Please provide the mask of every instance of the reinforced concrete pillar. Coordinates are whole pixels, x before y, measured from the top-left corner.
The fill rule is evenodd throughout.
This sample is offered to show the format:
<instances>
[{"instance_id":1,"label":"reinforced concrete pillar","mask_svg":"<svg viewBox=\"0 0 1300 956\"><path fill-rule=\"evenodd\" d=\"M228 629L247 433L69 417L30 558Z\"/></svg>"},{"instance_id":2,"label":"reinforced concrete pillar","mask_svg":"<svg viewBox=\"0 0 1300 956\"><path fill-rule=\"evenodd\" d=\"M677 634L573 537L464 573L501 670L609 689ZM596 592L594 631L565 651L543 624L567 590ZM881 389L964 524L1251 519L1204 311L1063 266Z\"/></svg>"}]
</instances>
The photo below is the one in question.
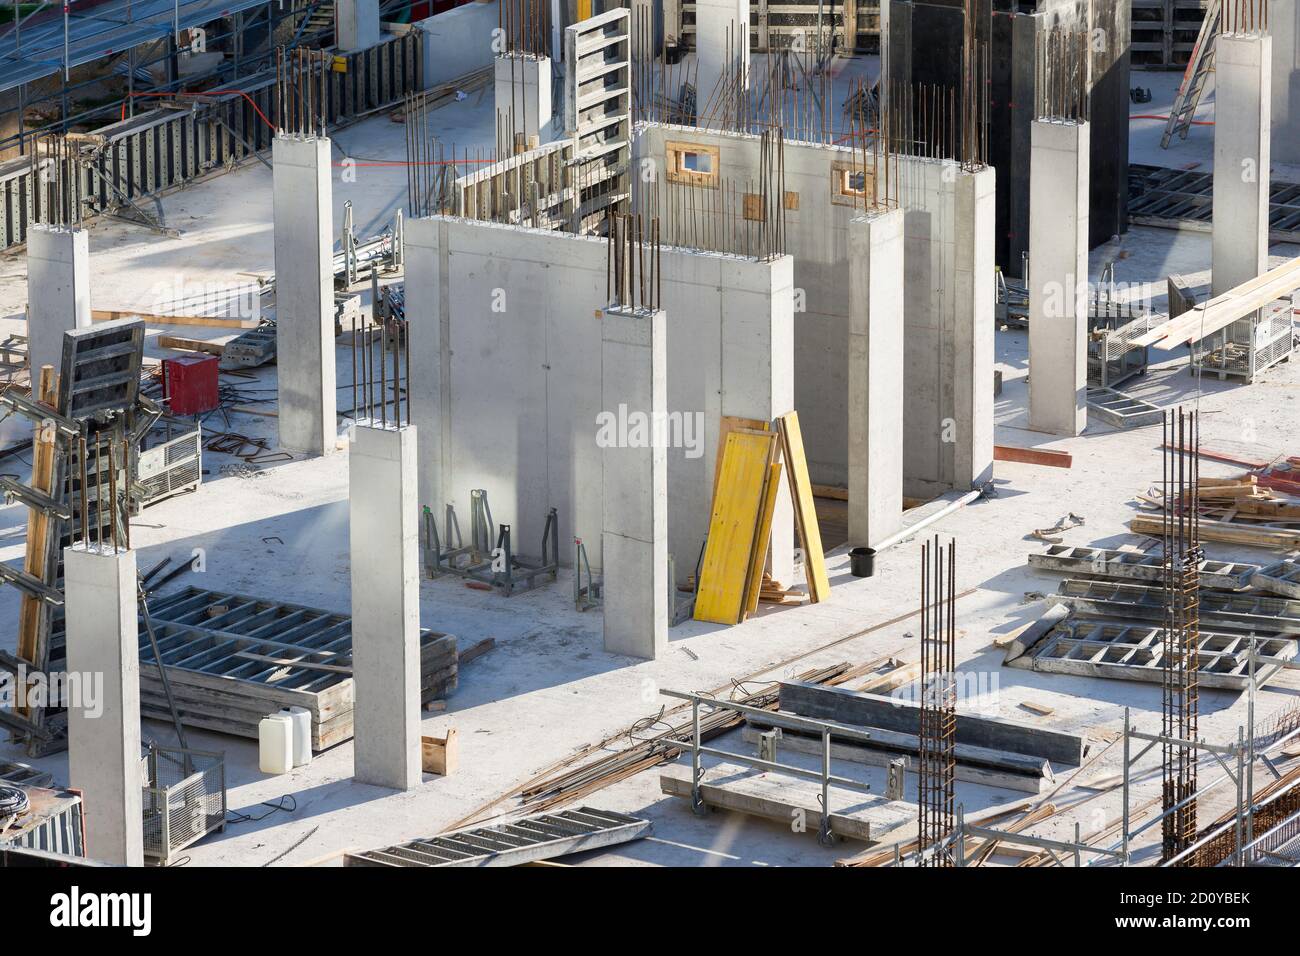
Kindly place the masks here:
<instances>
[{"instance_id":1,"label":"reinforced concrete pillar","mask_svg":"<svg viewBox=\"0 0 1300 956\"><path fill-rule=\"evenodd\" d=\"M57 373L61 367L63 332L88 327L92 320L89 283L88 233L83 229L33 223L29 228L27 239L28 301L27 322L29 365L34 383L38 378L40 368L46 364L52 365Z\"/></svg>"},{"instance_id":2,"label":"reinforced concrete pillar","mask_svg":"<svg viewBox=\"0 0 1300 956\"><path fill-rule=\"evenodd\" d=\"M794 308L793 257L784 256L771 262L770 269L755 269L750 265L722 261L721 382L721 415L767 422L794 410ZM767 567L774 581L788 585L794 574L795 531L793 509L787 481L780 482L773 514L772 531ZM709 449L705 457L713 464L707 474L715 474L717 449ZM693 563L695 555L686 559Z\"/></svg>"},{"instance_id":3,"label":"reinforced concrete pillar","mask_svg":"<svg viewBox=\"0 0 1300 956\"><path fill-rule=\"evenodd\" d=\"M1268 31L1272 41L1272 80L1271 95L1272 159L1280 163L1300 165L1300 0L1270 0L1268 8Z\"/></svg>"},{"instance_id":4,"label":"reinforced concrete pillar","mask_svg":"<svg viewBox=\"0 0 1300 956\"><path fill-rule=\"evenodd\" d=\"M552 118L551 60L547 57L528 54L505 54L495 58L494 89L497 120L501 136L510 148L500 152L503 157L532 148L548 139Z\"/></svg>"},{"instance_id":5,"label":"reinforced concrete pillar","mask_svg":"<svg viewBox=\"0 0 1300 956\"><path fill-rule=\"evenodd\" d=\"M904 493L926 499L954 489L965 490L981 486L992 474L993 432L995 172L992 167L967 172L951 161L904 160L915 201L905 209L905 254Z\"/></svg>"},{"instance_id":6,"label":"reinforced concrete pillar","mask_svg":"<svg viewBox=\"0 0 1300 956\"><path fill-rule=\"evenodd\" d=\"M354 686L354 777L358 782L399 790L410 790L421 783L418 523L418 504L416 498L417 435L415 426L381 428L358 425L354 429L349 461L352 658Z\"/></svg>"},{"instance_id":7,"label":"reinforced concrete pillar","mask_svg":"<svg viewBox=\"0 0 1300 956\"><path fill-rule=\"evenodd\" d=\"M1041 119L1031 123L1030 204L1035 214L1030 218L1029 337L1029 428L1067 437L1080 434L1087 426L1088 245L1090 124L1071 120Z\"/></svg>"},{"instance_id":8,"label":"reinforced concrete pillar","mask_svg":"<svg viewBox=\"0 0 1300 956\"><path fill-rule=\"evenodd\" d=\"M405 311L410 339L410 361L420 371L410 379L411 418L420 435L420 465L418 481L418 504L429 507L440 520L452 492L444 481L445 457L442 450L450 445L450 421L441 411L450 407L449 368L450 357L442 347L449 333L449 292L445 279L449 274L446 221L421 218L408 221L404 226L406 275L405 292Z\"/></svg>"},{"instance_id":9,"label":"reinforced concrete pillar","mask_svg":"<svg viewBox=\"0 0 1300 956\"><path fill-rule=\"evenodd\" d=\"M619 406L626 405L629 415L641 412L648 429L639 440L630 426L625 441L603 443L602 452L602 568L604 648L607 652L654 660L667 649L669 583L667 563L667 404L666 317L663 311L611 306L601 314L601 409L623 419Z\"/></svg>"},{"instance_id":10,"label":"reinforced concrete pillar","mask_svg":"<svg viewBox=\"0 0 1300 956\"><path fill-rule=\"evenodd\" d=\"M337 49L341 53L355 52L378 44L382 38L379 11L379 0L335 0L335 24Z\"/></svg>"},{"instance_id":11,"label":"reinforced concrete pillar","mask_svg":"<svg viewBox=\"0 0 1300 956\"><path fill-rule=\"evenodd\" d=\"M708 103L712 98L716 106L723 92L718 89L720 82L729 69L740 71L741 86L747 89L749 84L750 47L749 40L750 0L697 0L695 42L697 63L696 102L701 113L712 109Z\"/></svg>"},{"instance_id":12,"label":"reinforced concrete pillar","mask_svg":"<svg viewBox=\"0 0 1300 956\"><path fill-rule=\"evenodd\" d=\"M853 546L871 546L901 530L903 509L903 372L904 354L903 313L904 212L894 208L849 221L850 262L850 300L848 372L848 543Z\"/></svg>"},{"instance_id":13,"label":"reinforced concrete pillar","mask_svg":"<svg viewBox=\"0 0 1300 956\"><path fill-rule=\"evenodd\" d=\"M336 402L336 365L334 335L332 189L330 140L325 137L300 137L281 133L273 142L274 223L279 445L290 451L318 455L332 454L337 437Z\"/></svg>"},{"instance_id":14,"label":"reinforced concrete pillar","mask_svg":"<svg viewBox=\"0 0 1300 956\"><path fill-rule=\"evenodd\" d=\"M143 866L141 746L136 554L132 550L65 548L66 654L69 689L75 681L96 688L95 699L67 700L69 785L83 792L87 849L92 859L128 866Z\"/></svg>"},{"instance_id":15,"label":"reinforced concrete pillar","mask_svg":"<svg viewBox=\"0 0 1300 956\"><path fill-rule=\"evenodd\" d=\"M1269 225L1271 37L1264 35L1222 34L1215 40L1215 111L1212 222L1212 294L1217 296L1261 274L1267 266Z\"/></svg>"}]
</instances>

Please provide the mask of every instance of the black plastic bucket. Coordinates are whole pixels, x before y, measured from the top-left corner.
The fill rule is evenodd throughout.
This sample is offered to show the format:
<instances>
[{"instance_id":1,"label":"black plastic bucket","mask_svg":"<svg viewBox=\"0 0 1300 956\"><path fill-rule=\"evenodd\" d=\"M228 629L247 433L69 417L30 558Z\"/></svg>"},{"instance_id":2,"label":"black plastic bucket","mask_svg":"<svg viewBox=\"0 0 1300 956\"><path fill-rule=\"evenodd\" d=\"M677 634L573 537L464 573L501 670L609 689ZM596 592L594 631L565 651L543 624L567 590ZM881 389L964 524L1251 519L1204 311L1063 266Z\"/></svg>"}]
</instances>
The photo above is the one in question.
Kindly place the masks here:
<instances>
[{"instance_id":1,"label":"black plastic bucket","mask_svg":"<svg viewBox=\"0 0 1300 956\"><path fill-rule=\"evenodd\" d=\"M871 577L874 573L874 563L877 551L868 547L856 547L849 550L851 574L855 577Z\"/></svg>"}]
</instances>

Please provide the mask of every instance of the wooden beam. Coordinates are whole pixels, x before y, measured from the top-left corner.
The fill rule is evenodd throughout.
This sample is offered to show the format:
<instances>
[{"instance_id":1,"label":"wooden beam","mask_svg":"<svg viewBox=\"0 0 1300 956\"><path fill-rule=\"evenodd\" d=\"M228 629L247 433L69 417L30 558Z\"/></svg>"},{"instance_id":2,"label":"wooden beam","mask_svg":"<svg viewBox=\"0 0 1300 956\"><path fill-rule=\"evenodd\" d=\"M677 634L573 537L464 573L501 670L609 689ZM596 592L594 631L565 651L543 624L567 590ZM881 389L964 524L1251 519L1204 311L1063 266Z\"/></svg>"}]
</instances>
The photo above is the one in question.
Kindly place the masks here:
<instances>
[{"instance_id":1,"label":"wooden beam","mask_svg":"<svg viewBox=\"0 0 1300 956\"><path fill-rule=\"evenodd\" d=\"M129 318L140 318L148 324L212 327L240 329L248 329L257 328L260 324L260 319L242 319L218 316L198 316L154 314L137 311L92 309L92 322L97 323Z\"/></svg>"},{"instance_id":2,"label":"wooden beam","mask_svg":"<svg viewBox=\"0 0 1300 956\"><path fill-rule=\"evenodd\" d=\"M1068 452L1045 449L1036 449L1002 445L994 445L994 461L1014 462L1054 467L1068 468L1072 467L1072 454Z\"/></svg>"}]
</instances>

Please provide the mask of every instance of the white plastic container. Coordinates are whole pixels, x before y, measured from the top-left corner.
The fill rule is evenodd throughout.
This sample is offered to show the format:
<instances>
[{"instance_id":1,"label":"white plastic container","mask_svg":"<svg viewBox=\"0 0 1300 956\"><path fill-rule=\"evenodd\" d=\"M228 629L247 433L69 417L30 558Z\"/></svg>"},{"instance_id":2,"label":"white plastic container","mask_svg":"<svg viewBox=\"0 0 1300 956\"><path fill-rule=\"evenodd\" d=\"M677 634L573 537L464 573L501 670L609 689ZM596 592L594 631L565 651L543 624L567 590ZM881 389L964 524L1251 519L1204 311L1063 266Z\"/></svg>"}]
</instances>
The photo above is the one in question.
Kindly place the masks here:
<instances>
[{"instance_id":1,"label":"white plastic container","mask_svg":"<svg viewBox=\"0 0 1300 956\"><path fill-rule=\"evenodd\" d=\"M264 774L282 774L293 768L293 720L289 715L281 713L264 717L259 723L259 768Z\"/></svg>"},{"instance_id":2,"label":"white plastic container","mask_svg":"<svg viewBox=\"0 0 1300 956\"><path fill-rule=\"evenodd\" d=\"M282 709L281 714L289 716L293 723L292 746L292 761L295 768L310 764L313 757L311 731L311 715L308 709L296 706Z\"/></svg>"}]
</instances>

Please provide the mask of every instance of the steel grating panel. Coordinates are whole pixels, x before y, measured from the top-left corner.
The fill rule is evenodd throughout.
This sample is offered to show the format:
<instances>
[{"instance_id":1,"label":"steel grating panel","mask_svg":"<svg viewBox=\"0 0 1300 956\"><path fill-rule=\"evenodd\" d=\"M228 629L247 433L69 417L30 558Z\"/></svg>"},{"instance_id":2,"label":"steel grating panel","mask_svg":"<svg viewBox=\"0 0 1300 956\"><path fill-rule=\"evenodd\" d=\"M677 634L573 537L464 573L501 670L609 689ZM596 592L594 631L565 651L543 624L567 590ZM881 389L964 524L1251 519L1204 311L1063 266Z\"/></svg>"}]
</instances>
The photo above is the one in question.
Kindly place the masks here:
<instances>
[{"instance_id":1,"label":"steel grating panel","mask_svg":"<svg viewBox=\"0 0 1300 956\"><path fill-rule=\"evenodd\" d=\"M495 824L485 824L380 849L345 855L345 866L411 867L510 866L628 842L649 835L651 822L623 814L585 807L521 818Z\"/></svg>"},{"instance_id":2,"label":"steel grating panel","mask_svg":"<svg viewBox=\"0 0 1300 956\"><path fill-rule=\"evenodd\" d=\"M1155 624L1144 625L1071 618L1055 627L1025 655L1016 660L1015 665L1040 672L1161 683L1163 679L1163 628ZM1247 690L1250 678L1249 657L1252 637L1246 635L1202 630L1198 637L1198 683L1201 687L1237 691ZM1293 659L1297 653L1294 638L1256 638L1255 653L1267 664L1279 664Z\"/></svg>"},{"instance_id":3,"label":"steel grating panel","mask_svg":"<svg viewBox=\"0 0 1300 956\"><path fill-rule=\"evenodd\" d=\"M1163 582L1163 559L1161 555L1102 548L1062 545L1049 545L1044 552L1029 555L1028 563L1030 567L1073 574L1086 574L1115 579L1158 582ZM1202 585L1208 587L1220 587L1236 590L1248 587L1254 574L1259 571L1259 565L1205 559L1199 562L1198 571Z\"/></svg>"}]
</instances>

